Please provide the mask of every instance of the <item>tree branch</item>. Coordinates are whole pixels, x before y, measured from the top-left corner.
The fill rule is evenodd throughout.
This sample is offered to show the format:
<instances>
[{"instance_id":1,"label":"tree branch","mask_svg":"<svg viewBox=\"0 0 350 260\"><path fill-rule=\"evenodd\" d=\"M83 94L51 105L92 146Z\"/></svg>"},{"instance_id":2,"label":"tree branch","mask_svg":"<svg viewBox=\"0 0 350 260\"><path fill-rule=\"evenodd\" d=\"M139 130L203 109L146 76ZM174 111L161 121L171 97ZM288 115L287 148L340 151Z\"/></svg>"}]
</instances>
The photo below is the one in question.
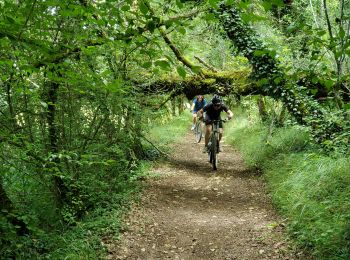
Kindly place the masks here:
<instances>
[{"instance_id":1,"label":"tree branch","mask_svg":"<svg viewBox=\"0 0 350 260\"><path fill-rule=\"evenodd\" d=\"M216 72L214 73L218 72L214 67L204 61L204 60L197 56L194 56L194 58L195 58L202 64L213 72Z\"/></svg>"},{"instance_id":2,"label":"tree branch","mask_svg":"<svg viewBox=\"0 0 350 260\"><path fill-rule=\"evenodd\" d=\"M331 26L328 13L327 5L326 0L323 0L323 5L326 19L328 30L331 40L331 44L333 45L334 38L333 35ZM334 47L335 46L332 46L332 50Z\"/></svg>"}]
</instances>

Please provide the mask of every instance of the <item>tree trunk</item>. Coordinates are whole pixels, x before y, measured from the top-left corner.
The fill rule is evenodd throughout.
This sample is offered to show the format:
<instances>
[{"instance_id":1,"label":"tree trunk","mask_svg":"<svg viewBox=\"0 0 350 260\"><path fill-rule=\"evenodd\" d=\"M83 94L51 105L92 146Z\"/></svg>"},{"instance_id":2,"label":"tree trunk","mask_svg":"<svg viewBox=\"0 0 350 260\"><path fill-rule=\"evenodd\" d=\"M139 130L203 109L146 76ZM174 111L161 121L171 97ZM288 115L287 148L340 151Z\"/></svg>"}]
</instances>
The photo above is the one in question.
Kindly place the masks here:
<instances>
[{"instance_id":1,"label":"tree trunk","mask_svg":"<svg viewBox=\"0 0 350 260\"><path fill-rule=\"evenodd\" d=\"M266 110L265 102L263 96L259 95L258 98L257 102L259 113L260 119L261 117L262 122L266 122L268 118L268 114Z\"/></svg>"},{"instance_id":2,"label":"tree trunk","mask_svg":"<svg viewBox=\"0 0 350 260\"><path fill-rule=\"evenodd\" d=\"M11 211L13 207L12 204L12 203L8 197L5 190L3 186L3 180L1 174L0 176L0 213L4 210Z\"/></svg>"},{"instance_id":3,"label":"tree trunk","mask_svg":"<svg viewBox=\"0 0 350 260\"><path fill-rule=\"evenodd\" d=\"M24 235L29 233L29 231L26 224L20 219L16 216L13 211L14 209L13 205L6 192L3 185L3 179L1 175L0 176L0 215L3 215L8 221L10 223L14 226L17 226L16 231L17 235ZM1 232L1 228L0 226L0 230ZM1 237L0 240L1 242Z\"/></svg>"},{"instance_id":4,"label":"tree trunk","mask_svg":"<svg viewBox=\"0 0 350 260\"><path fill-rule=\"evenodd\" d=\"M49 152L56 155L59 151L58 144L58 131L56 123L56 109L58 96L59 84L55 82L50 82L48 91L47 100L47 114L46 118L48 127ZM57 173L57 169L60 162L57 155L53 161L55 165L49 169L53 172L54 192L58 208L61 208L66 198L67 188L62 179Z\"/></svg>"},{"instance_id":5,"label":"tree trunk","mask_svg":"<svg viewBox=\"0 0 350 260\"><path fill-rule=\"evenodd\" d=\"M176 98L173 98L171 101L171 112L172 116L176 116Z\"/></svg>"}]
</instances>

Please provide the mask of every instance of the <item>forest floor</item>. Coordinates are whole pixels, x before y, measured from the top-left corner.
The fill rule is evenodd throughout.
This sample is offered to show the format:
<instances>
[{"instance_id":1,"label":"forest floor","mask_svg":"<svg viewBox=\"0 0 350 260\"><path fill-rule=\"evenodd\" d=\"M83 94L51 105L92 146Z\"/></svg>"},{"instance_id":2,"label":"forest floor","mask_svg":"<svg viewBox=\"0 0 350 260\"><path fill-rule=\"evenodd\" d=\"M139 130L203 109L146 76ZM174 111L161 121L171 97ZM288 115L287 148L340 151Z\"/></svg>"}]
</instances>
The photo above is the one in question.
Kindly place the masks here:
<instances>
[{"instance_id":1,"label":"forest floor","mask_svg":"<svg viewBox=\"0 0 350 260\"><path fill-rule=\"evenodd\" d=\"M174 150L168 160L153 168L153 172L160 176L156 178L149 178L141 200L133 205L132 209L126 217L120 241L105 238L104 242L107 246L109 254L107 259L260 259L312 259L298 250L288 240L284 230L284 223L274 210L263 179L258 172L247 170L239 153L223 142L223 152L219 154L219 165L217 171L213 171L207 159L207 155L202 153L203 143L195 144L193 134L189 133L182 140L173 146Z\"/></svg>"}]
</instances>

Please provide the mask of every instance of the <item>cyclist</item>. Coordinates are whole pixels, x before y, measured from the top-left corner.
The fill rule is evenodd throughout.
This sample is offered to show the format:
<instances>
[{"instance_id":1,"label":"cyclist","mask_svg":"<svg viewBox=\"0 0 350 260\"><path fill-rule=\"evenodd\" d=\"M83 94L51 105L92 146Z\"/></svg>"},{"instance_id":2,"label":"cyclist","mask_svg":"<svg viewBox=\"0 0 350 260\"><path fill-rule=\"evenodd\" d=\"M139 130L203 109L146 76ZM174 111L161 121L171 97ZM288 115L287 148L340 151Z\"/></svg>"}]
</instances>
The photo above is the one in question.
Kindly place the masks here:
<instances>
[{"instance_id":1,"label":"cyclist","mask_svg":"<svg viewBox=\"0 0 350 260\"><path fill-rule=\"evenodd\" d=\"M207 106L207 102L206 99L202 96L204 95L197 95L197 96L193 101L191 108L192 114L192 126L191 130L194 130L197 119L197 114L206 104ZM201 113L199 113L199 117L201 117Z\"/></svg>"},{"instance_id":2,"label":"cyclist","mask_svg":"<svg viewBox=\"0 0 350 260\"><path fill-rule=\"evenodd\" d=\"M223 103L221 99L218 95L214 95L213 99L212 97L211 103L208 104L200 111L205 112L204 121L206 125L205 140L205 144L204 148L203 153L207 152L207 148L212 128L211 123L212 120L219 120L221 119L220 114L223 110L224 111L228 114L228 119L232 119L233 115L232 111L228 109L228 107ZM223 135L223 125L221 121L219 124L219 143ZM222 150L219 144L219 151L223 151Z\"/></svg>"}]
</instances>

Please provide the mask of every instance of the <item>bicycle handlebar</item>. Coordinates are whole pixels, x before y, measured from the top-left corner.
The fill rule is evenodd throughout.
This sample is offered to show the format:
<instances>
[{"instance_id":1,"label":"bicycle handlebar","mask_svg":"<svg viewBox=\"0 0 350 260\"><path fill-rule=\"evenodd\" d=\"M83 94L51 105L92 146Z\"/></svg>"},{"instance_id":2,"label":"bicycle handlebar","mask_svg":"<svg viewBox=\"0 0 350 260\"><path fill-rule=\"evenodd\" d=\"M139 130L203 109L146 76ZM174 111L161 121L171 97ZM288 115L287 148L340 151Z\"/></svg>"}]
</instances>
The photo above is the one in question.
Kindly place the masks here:
<instances>
[{"instance_id":1,"label":"bicycle handlebar","mask_svg":"<svg viewBox=\"0 0 350 260\"><path fill-rule=\"evenodd\" d=\"M212 123L217 122L224 122L224 123L229 121L231 119L228 118L224 118L226 119L213 120L209 121Z\"/></svg>"}]
</instances>

